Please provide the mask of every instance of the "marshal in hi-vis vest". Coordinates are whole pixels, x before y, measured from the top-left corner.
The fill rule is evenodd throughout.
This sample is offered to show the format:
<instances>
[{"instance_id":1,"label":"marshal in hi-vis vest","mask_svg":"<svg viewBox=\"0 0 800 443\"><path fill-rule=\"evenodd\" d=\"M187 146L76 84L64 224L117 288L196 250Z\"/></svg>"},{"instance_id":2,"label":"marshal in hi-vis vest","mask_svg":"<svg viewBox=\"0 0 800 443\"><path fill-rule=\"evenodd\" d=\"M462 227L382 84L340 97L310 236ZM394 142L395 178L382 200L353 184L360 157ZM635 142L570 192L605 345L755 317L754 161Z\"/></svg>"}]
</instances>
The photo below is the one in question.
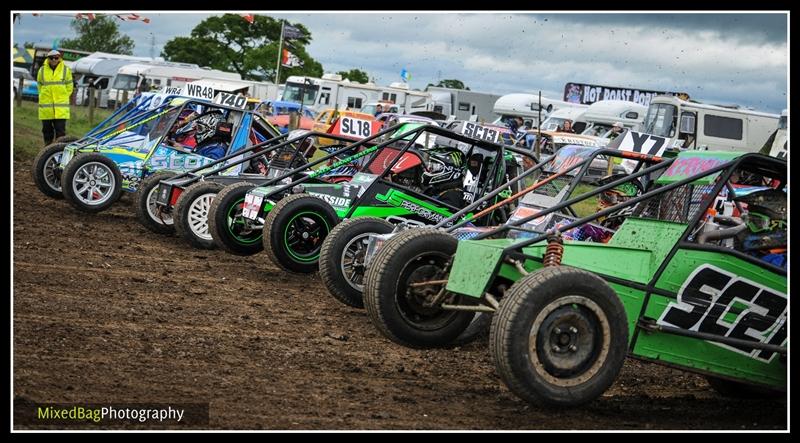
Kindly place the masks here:
<instances>
[{"instance_id":1,"label":"marshal in hi-vis vest","mask_svg":"<svg viewBox=\"0 0 800 443\"><path fill-rule=\"evenodd\" d=\"M63 119L70 119L70 97L73 91L73 79L71 71L62 61L56 66L55 70L51 69L47 61L43 66L39 68L37 78L39 93L39 102L38 115L40 120Z\"/></svg>"}]
</instances>

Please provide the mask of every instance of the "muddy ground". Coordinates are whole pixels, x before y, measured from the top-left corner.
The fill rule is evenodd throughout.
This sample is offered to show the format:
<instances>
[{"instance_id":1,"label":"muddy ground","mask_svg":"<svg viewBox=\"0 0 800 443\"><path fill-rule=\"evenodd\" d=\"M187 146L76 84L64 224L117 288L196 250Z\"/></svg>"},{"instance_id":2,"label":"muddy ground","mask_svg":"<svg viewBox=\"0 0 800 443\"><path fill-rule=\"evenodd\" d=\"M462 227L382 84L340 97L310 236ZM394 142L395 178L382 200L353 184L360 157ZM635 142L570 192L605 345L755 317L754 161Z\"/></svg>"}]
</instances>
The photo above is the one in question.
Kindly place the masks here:
<instances>
[{"instance_id":1,"label":"muddy ground","mask_svg":"<svg viewBox=\"0 0 800 443\"><path fill-rule=\"evenodd\" d=\"M29 163L14 163L13 286L13 389L17 401L71 403L209 402L210 428L278 429L786 429L787 401L731 400L717 395L702 377L629 359L615 385L601 398L582 410L551 410L531 406L511 394L500 381L489 357L486 340L455 349L423 351L403 348L384 339L369 322L365 312L343 306L328 295L317 276L291 276L272 266L265 254L240 258L220 251L197 251L177 238L154 235L136 221L129 194L108 211L97 215L80 214L64 201L47 198L32 185ZM16 423L15 429L35 427Z\"/></svg>"}]
</instances>

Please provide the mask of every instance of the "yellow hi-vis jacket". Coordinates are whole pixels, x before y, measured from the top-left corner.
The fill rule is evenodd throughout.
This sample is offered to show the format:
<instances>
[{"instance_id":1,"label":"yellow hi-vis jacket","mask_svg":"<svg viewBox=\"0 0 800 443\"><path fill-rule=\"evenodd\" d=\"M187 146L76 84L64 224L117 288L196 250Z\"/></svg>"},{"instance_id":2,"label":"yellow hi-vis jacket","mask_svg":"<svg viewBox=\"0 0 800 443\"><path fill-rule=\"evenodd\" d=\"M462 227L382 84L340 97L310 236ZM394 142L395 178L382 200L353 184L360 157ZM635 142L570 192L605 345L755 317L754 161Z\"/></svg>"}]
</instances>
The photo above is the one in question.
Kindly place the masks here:
<instances>
[{"instance_id":1,"label":"yellow hi-vis jacket","mask_svg":"<svg viewBox=\"0 0 800 443\"><path fill-rule=\"evenodd\" d=\"M70 119L70 97L73 91L73 79L71 71L64 63L62 59L54 70L46 61L39 69L37 77L39 96L39 102L38 115L40 120L63 119Z\"/></svg>"}]
</instances>

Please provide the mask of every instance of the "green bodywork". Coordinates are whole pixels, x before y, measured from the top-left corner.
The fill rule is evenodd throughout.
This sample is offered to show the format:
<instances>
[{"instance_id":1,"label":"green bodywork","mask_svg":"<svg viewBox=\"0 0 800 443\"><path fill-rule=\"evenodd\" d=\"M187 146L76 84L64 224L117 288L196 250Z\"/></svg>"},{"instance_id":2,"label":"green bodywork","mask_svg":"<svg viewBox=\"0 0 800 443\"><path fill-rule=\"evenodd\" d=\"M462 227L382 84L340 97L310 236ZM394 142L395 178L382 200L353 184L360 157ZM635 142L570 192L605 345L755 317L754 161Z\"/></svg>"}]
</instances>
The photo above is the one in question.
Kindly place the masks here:
<instances>
[{"instance_id":1,"label":"green bodywork","mask_svg":"<svg viewBox=\"0 0 800 443\"><path fill-rule=\"evenodd\" d=\"M645 329L636 326L641 317L663 326L677 327L669 314L687 319L680 329L703 332L716 331L717 335L737 338L744 334L760 342L785 346L787 321L787 277L722 250L711 251L680 247L669 257L689 225L649 219L627 218L607 244L565 241L562 264L587 270L605 278L617 294L626 311L630 337L629 350L633 356L702 373L707 373L752 383L781 388L786 384L786 366L777 353L749 349L738 349L718 342ZM523 276L512 263L502 262L503 250L520 239L460 240L446 287L451 292L479 298L493 286L495 277L517 282ZM693 283L710 294L708 308L699 309L696 302L686 302ZM769 326L761 330L746 328L746 321L769 310ZM541 258L547 245L544 241L524 248L522 252L529 256ZM696 282L706 274L723 280L717 289ZM527 259L523 265L528 273L543 267L541 261ZM645 291L663 264L665 268L655 283L655 291ZM716 308L718 316L716 321L707 319ZM685 313L697 311L694 317Z\"/></svg>"}]
</instances>

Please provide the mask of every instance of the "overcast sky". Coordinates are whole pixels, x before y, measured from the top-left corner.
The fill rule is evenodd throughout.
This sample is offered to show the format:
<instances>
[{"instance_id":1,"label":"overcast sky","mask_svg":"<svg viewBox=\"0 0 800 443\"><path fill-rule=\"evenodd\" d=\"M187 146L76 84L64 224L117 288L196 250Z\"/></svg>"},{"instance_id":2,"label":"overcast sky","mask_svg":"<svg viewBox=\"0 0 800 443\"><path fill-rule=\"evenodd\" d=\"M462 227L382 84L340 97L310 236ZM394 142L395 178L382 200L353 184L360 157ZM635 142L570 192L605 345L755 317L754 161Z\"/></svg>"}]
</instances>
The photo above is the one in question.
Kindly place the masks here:
<instances>
[{"instance_id":1,"label":"overcast sky","mask_svg":"<svg viewBox=\"0 0 800 443\"><path fill-rule=\"evenodd\" d=\"M428 13L350 13L263 13L274 17L302 23L311 31L312 41L307 50L329 72L358 68L364 70L381 85L400 80L400 71L405 67L411 74L410 87L420 89L441 79L458 78L473 90L498 93L542 91L544 96L562 99L565 82L577 82L689 93L692 98L711 103L736 104L776 113L787 107L788 49L786 13L699 14L501 13L482 14ZM151 32L155 37L155 55L159 55L164 44L171 38L189 35L193 27L208 16L217 14L138 12L151 20L149 24L138 22L120 22L120 30L135 40L134 55L149 56L151 51ZM26 41L53 43L54 39L74 37L68 14L35 16L25 12L13 27L13 41L21 44Z\"/></svg>"}]
</instances>

